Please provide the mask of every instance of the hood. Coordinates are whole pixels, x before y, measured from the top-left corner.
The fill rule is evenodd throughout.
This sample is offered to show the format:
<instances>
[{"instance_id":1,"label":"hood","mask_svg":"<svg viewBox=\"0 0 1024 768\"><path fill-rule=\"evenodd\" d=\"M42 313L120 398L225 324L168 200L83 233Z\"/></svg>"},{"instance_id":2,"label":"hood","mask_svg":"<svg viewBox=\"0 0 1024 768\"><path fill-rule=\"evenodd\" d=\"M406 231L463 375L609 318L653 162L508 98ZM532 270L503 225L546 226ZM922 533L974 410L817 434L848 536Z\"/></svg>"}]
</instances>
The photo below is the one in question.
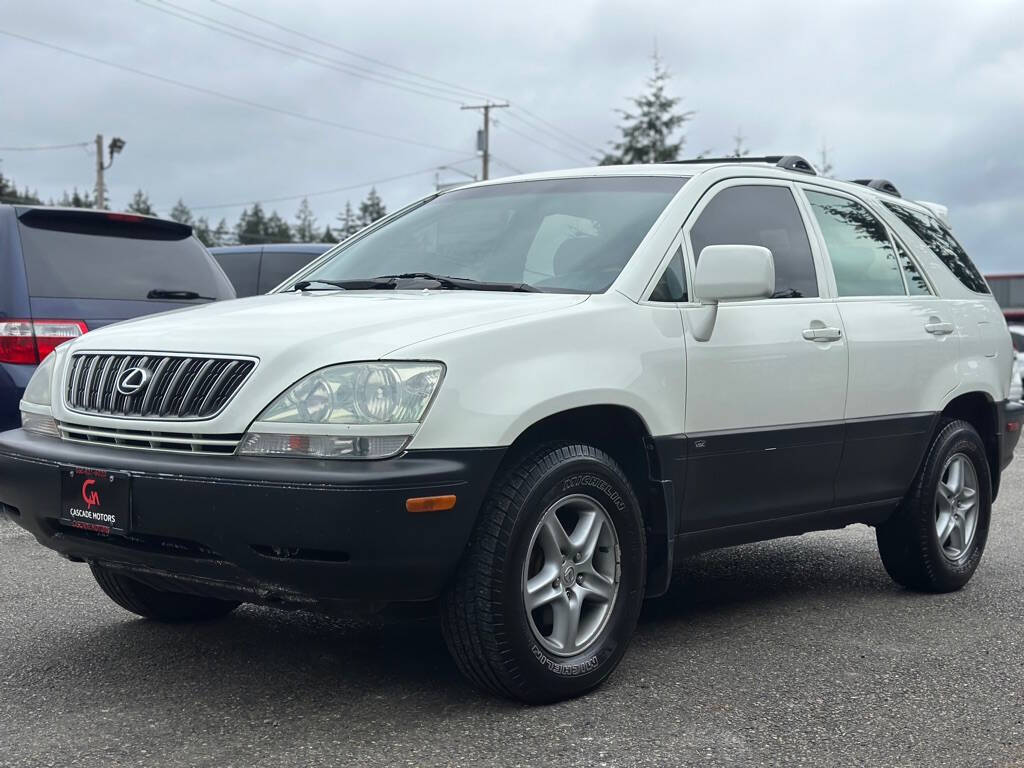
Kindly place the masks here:
<instances>
[{"instance_id":1,"label":"hood","mask_svg":"<svg viewBox=\"0 0 1024 768\"><path fill-rule=\"evenodd\" d=\"M422 290L418 291L338 291L273 294L221 302L130 320L91 332L74 342L71 351L95 350L188 352L255 356L264 363L277 362L314 369L334 363L384 358L394 350L445 334L525 316L566 308L585 301L586 295Z\"/></svg>"}]
</instances>

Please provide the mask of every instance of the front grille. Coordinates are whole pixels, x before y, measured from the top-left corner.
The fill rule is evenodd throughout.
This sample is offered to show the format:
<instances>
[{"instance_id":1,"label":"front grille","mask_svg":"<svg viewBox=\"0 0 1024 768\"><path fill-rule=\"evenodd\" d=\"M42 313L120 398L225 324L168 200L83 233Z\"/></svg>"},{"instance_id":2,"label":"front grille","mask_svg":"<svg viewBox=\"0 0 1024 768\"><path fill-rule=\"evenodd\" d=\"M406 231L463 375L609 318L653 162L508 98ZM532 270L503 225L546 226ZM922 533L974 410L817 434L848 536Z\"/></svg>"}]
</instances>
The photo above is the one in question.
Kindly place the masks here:
<instances>
[{"instance_id":1,"label":"front grille","mask_svg":"<svg viewBox=\"0 0 1024 768\"><path fill-rule=\"evenodd\" d=\"M257 364L253 359L245 358L127 353L78 353L72 357L65 383L65 402L70 410L83 413L152 419L183 420L209 419L219 413L238 390ZM144 369L149 375L144 384L136 393L128 395L118 391L118 385L125 373L134 368Z\"/></svg>"},{"instance_id":2,"label":"front grille","mask_svg":"<svg viewBox=\"0 0 1024 768\"><path fill-rule=\"evenodd\" d=\"M124 430L112 428L77 425L62 422L58 424L61 438L67 441L127 448L168 452L230 455L234 453L242 437L242 434L196 434L135 430Z\"/></svg>"}]
</instances>

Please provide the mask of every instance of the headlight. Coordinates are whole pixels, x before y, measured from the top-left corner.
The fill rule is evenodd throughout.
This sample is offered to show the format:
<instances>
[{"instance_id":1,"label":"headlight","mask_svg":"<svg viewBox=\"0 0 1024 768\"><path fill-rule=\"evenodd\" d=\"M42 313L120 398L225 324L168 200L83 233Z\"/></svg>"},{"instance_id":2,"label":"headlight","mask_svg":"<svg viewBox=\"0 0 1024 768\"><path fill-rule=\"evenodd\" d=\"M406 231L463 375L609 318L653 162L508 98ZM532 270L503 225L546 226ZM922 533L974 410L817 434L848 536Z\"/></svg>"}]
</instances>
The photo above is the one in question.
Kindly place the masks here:
<instances>
[{"instance_id":1,"label":"headlight","mask_svg":"<svg viewBox=\"0 0 1024 768\"><path fill-rule=\"evenodd\" d=\"M52 437L59 437L59 431L50 411L52 378L57 354L51 354L43 360L31 377L22 397L20 405L22 427L26 432Z\"/></svg>"},{"instance_id":2,"label":"headlight","mask_svg":"<svg viewBox=\"0 0 1024 768\"><path fill-rule=\"evenodd\" d=\"M240 454L255 455L302 456L321 458L383 458L399 453L411 439L434 397L444 372L442 364L413 362L383 363L374 362L337 365L313 373L296 383L266 408L242 440L239 450Z\"/></svg>"}]
</instances>

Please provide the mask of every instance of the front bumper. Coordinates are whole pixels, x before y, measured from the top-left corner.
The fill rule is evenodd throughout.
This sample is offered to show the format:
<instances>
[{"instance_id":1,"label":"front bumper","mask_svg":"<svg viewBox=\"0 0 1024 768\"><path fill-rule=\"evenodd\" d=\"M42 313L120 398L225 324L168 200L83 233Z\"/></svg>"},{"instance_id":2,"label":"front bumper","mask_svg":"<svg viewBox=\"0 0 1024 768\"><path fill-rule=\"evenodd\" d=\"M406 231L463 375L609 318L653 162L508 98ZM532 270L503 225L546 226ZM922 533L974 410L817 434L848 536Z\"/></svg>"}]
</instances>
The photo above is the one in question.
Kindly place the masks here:
<instances>
[{"instance_id":1,"label":"front bumper","mask_svg":"<svg viewBox=\"0 0 1024 768\"><path fill-rule=\"evenodd\" d=\"M423 601L438 597L454 571L467 542L485 494L503 454L503 449L420 451L381 461L328 461L220 456L193 456L74 444L14 430L0 435L0 509L44 545L72 559L105 563L170 589L266 603ZM131 475L131 534L106 536L73 529L59 522L62 466L125 472ZM410 515L404 504L409 497L456 494L454 510Z\"/></svg>"}]
</instances>

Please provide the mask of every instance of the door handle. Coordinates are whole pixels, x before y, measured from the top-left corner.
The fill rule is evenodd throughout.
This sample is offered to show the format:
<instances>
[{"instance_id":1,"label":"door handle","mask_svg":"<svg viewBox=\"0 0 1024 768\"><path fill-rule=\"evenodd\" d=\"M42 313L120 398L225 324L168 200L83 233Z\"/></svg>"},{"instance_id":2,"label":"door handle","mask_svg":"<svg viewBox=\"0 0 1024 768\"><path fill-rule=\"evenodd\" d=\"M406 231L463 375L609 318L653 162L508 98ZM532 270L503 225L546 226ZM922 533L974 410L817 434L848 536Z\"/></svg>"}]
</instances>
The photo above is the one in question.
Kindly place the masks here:
<instances>
[{"instance_id":1,"label":"door handle","mask_svg":"<svg viewBox=\"0 0 1024 768\"><path fill-rule=\"evenodd\" d=\"M803 330L802 335L805 340L817 342L822 342L837 341L841 339L842 333L841 329L833 327L817 327Z\"/></svg>"},{"instance_id":2,"label":"door handle","mask_svg":"<svg viewBox=\"0 0 1024 768\"><path fill-rule=\"evenodd\" d=\"M949 322L936 321L927 322L924 327L927 332L934 335L948 335L954 333L954 325Z\"/></svg>"}]
</instances>

